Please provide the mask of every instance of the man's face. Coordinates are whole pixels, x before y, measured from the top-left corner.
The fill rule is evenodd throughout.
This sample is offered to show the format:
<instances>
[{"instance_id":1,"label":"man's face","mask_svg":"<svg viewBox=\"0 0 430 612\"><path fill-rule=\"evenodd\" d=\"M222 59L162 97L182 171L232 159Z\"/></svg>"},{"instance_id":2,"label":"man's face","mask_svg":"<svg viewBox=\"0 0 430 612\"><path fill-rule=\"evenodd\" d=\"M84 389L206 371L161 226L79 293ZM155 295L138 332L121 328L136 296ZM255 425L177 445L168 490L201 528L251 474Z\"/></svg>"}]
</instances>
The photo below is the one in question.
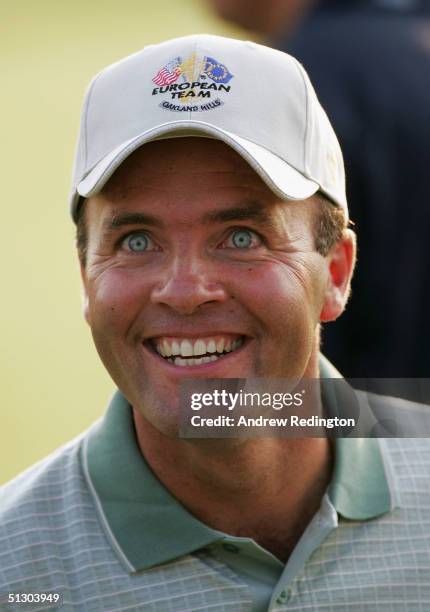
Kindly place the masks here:
<instances>
[{"instance_id":1,"label":"man's face","mask_svg":"<svg viewBox=\"0 0 430 612\"><path fill-rule=\"evenodd\" d=\"M312 200L289 203L281 202L242 158L220 141L197 138L181 138L151 143L142 147L119 168L102 193L85 202L88 239L87 261L83 273L86 296L86 313L100 357L115 382L134 408L162 433L173 434L178 420L179 384L185 378L246 378L250 377L297 378L311 374L309 363L316 350L316 333L330 278L328 262L315 251L312 224L317 203Z\"/></svg>"}]
</instances>

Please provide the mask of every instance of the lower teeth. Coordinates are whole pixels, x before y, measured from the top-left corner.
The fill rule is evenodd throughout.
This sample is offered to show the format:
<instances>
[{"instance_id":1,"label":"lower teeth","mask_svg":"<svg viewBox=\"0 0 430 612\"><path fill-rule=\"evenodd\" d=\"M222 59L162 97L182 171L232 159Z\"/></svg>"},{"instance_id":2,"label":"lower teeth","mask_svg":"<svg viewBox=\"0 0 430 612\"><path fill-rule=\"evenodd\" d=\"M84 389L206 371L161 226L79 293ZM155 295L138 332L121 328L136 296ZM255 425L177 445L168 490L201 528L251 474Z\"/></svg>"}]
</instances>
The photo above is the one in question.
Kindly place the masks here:
<instances>
[{"instance_id":1,"label":"lower teeth","mask_svg":"<svg viewBox=\"0 0 430 612\"><path fill-rule=\"evenodd\" d=\"M199 365L210 362L217 361L221 357L229 354L239 348L243 344L243 340L237 340L231 351L226 352L219 354L213 354L200 357L192 358L183 358L179 356L173 357L164 357L168 362L173 364L177 366L188 366Z\"/></svg>"},{"instance_id":2,"label":"lower teeth","mask_svg":"<svg viewBox=\"0 0 430 612\"><path fill-rule=\"evenodd\" d=\"M210 355L212 356L207 356L199 358L192 358L184 359L180 357L170 358L168 360L169 362L179 366L183 366L200 365L206 363L212 362L218 360L220 356L214 355Z\"/></svg>"}]
</instances>

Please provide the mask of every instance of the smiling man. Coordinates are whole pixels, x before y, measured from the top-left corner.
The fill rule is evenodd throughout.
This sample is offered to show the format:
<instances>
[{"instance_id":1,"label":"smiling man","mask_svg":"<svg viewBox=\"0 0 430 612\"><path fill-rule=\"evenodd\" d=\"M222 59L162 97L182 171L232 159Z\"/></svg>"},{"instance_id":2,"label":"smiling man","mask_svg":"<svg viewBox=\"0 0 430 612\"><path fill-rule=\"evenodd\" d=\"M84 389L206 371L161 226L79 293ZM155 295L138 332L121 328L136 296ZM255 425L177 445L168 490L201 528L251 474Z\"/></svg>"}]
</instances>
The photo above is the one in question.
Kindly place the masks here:
<instances>
[{"instance_id":1,"label":"smiling man","mask_svg":"<svg viewBox=\"0 0 430 612\"><path fill-rule=\"evenodd\" d=\"M150 47L106 69L94 79L85 100L71 195L71 213L77 225L77 243L84 289L84 312L102 361L118 388L103 419L79 438L1 490L0 587L7 610L20 606L17 593L37 594L45 607L57 608L56 594L69 610L229 611L365 609L403 609L427 561L409 566L409 545L401 544L387 561L394 528L430 547L416 515L419 504L414 496L423 486L428 464L428 445L361 439L339 440L332 446L326 437L182 438L180 390L185 379L316 379L340 375L319 353L320 324L335 320L345 308L355 259L355 241L348 222L342 157L336 138L302 67L291 56L253 44L210 36L191 36ZM397 474L403 469L405 456L421 459L400 489L407 503L399 510ZM330 399L318 391L313 400L315 411L330 410ZM420 602L429 601L428 581L421 586ZM385 573L380 580L374 578L382 563Z\"/></svg>"},{"instance_id":2,"label":"smiling man","mask_svg":"<svg viewBox=\"0 0 430 612\"><path fill-rule=\"evenodd\" d=\"M164 434L174 436L178 427L180 381L192 377L217 378L296 378L318 376L318 322L336 318L342 310L347 294L353 259L354 243L352 233L345 229L342 238L322 255L315 246L318 223L324 207L333 208L327 214L342 216L323 196L315 196L288 204L271 191L256 172L230 147L220 141L206 138L183 137L149 143L136 150L118 169L99 194L89 197L79 212L84 244L80 251L85 292L85 313L99 353L107 369L134 409L136 422L153 435L152 427Z\"/></svg>"}]
</instances>

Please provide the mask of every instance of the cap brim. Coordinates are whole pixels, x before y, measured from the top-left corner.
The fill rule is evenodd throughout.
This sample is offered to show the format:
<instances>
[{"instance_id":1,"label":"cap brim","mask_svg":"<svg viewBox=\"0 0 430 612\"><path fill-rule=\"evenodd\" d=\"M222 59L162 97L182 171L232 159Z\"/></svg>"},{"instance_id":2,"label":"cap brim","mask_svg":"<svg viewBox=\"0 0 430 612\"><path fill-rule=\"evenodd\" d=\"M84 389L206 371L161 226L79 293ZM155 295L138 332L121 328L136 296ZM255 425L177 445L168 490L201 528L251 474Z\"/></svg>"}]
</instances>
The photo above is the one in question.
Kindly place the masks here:
<instances>
[{"instance_id":1,"label":"cap brim","mask_svg":"<svg viewBox=\"0 0 430 612\"><path fill-rule=\"evenodd\" d=\"M214 138L222 141L231 147L246 160L273 192L282 199L295 200L303 200L317 192L320 186L314 181L306 177L282 159L265 148L237 135L201 121L177 121L160 125L133 138L121 144L98 162L77 186L76 191L72 196L72 216L75 217L76 207L80 196L86 198L99 193L116 170L133 152L146 143L156 140L179 137L196 136Z\"/></svg>"}]
</instances>

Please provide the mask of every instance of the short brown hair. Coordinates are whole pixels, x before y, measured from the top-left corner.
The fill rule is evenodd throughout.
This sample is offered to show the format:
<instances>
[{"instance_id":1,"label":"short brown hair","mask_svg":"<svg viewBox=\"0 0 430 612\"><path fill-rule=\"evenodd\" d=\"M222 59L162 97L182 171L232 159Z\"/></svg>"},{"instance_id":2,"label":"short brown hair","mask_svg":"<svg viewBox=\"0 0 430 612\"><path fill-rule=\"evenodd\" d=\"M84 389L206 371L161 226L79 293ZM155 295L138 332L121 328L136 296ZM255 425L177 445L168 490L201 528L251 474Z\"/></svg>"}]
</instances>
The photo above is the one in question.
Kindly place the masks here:
<instances>
[{"instance_id":1,"label":"short brown hair","mask_svg":"<svg viewBox=\"0 0 430 612\"><path fill-rule=\"evenodd\" d=\"M85 267L86 261L88 241L86 224L84 210L85 200L81 197L78 203L74 219L76 224L76 245L80 262Z\"/></svg>"},{"instance_id":2,"label":"short brown hair","mask_svg":"<svg viewBox=\"0 0 430 612\"><path fill-rule=\"evenodd\" d=\"M326 256L330 250L342 237L343 233L347 226L346 218L342 209L334 204L322 193L318 192L315 197L317 197L320 205L314 223L315 248L321 255ZM84 201L82 198L78 205L75 218L77 227L76 234L76 244L80 261L82 265L86 265L87 245L87 231L84 210Z\"/></svg>"},{"instance_id":3,"label":"short brown hair","mask_svg":"<svg viewBox=\"0 0 430 612\"><path fill-rule=\"evenodd\" d=\"M315 216L314 227L315 247L318 253L325 257L336 243L340 241L348 224L345 213L340 207L335 205L322 193L318 192L315 197L319 200L319 205L318 212Z\"/></svg>"}]
</instances>

